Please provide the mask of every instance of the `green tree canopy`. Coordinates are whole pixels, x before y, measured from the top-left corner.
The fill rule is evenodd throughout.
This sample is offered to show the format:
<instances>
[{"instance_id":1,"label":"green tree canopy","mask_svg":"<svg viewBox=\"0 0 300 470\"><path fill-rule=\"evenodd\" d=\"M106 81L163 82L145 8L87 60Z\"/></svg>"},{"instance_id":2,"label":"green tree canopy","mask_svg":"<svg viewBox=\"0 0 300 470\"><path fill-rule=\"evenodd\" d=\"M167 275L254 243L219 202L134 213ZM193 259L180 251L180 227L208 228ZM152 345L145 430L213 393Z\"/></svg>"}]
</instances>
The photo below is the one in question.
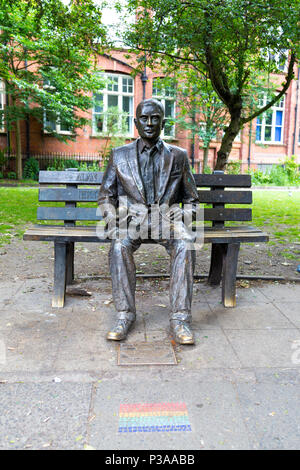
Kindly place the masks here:
<instances>
[{"instance_id":1,"label":"green tree canopy","mask_svg":"<svg viewBox=\"0 0 300 470\"><path fill-rule=\"evenodd\" d=\"M88 122L88 115L83 113L91 108L91 93L102 86L102 79L96 74L96 54L102 52L105 45L105 30L101 22L101 8L92 0L72 0L68 3L60 0L0 0L0 77L4 82L8 99L3 113L8 131L14 129L16 133L17 171L18 178L22 176L21 155L20 121L31 115L46 126L46 131L61 140L74 138L75 130ZM57 132L55 121L71 131L68 135Z\"/></svg>"},{"instance_id":2,"label":"green tree canopy","mask_svg":"<svg viewBox=\"0 0 300 470\"><path fill-rule=\"evenodd\" d=\"M242 126L274 105L285 93L291 82L295 64L299 55L299 30L300 4L299 0L288 0L284 2L276 0L165 0L128 0L129 9L138 11L138 19L127 34L127 41L134 49L147 56L148 64L155 68L159 67L169 71L180 66L191 67L208 77L217 95L227 108L231 119L223 137L217 160L216 169L223 169L227 162L233 141ZM250 105L258 77L265 77L266 84L271 84L273 73L279 72L279 62L275 58L281 57L288 53L288 67L274 91L274 83L266 88L268 99L264 106L260 106L258 98L254 107Z\"/></svg>"}]
</instances>

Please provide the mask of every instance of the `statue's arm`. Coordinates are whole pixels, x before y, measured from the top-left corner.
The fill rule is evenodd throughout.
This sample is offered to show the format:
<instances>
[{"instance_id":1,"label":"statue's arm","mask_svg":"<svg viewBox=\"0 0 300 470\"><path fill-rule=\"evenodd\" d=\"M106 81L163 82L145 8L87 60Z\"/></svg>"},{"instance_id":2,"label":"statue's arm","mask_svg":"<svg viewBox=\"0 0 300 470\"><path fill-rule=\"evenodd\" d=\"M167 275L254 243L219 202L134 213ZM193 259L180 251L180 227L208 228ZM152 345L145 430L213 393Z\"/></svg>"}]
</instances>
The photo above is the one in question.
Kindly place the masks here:
<instances>
[{"instance_id":1,"label":"statue's arm","mask_svg":"<svg viewBox=\"0 0 300 470\"><path fill-rule=\"evenodd\" d=\"M118 204L117 191L117 178L115 166L114 161L114 155L112 151L105 173L104 172L103 179L98 198L98 204L101 214L104 218L107 223L113 218L115 218L115 212Z\"/></svg>"},{"instance_id":2,"label":"statue's arm","mask_svg":"<svg viewBox=\"0 0 300 470\"><path fill-rule=\"evenodd\" d=\"M195 181L192 173L187 154L185 151L184 153L183 174L181 191L182 197L181 199L183 204L194 204L199 203L198 193Z\"/></svg>"}]
</instances>

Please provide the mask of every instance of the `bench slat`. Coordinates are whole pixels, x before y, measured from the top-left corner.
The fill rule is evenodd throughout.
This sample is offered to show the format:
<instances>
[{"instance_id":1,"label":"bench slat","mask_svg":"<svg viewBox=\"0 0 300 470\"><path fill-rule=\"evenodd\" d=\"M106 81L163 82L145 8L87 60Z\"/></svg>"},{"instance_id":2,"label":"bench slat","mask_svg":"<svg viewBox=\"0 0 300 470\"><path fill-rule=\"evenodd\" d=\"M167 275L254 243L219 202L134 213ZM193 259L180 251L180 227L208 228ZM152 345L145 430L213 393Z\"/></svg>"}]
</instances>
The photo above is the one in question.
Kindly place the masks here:
<instances>
[{"instance_id":1,"label":"bench slat","mask_svg":"<svg viewBox=\"0 0 300 470\"><path fill-rule=\"evenodd\" d=\"M98 208L77 207L73 208L63 207L38 207L37 214L37 219L40 220L81 220L81 221L86 220L92 221L103 220L102 216L100 216ZM216 208L212 209L204 209L204 221L252 221L252 213L251 209L233 209Z\"/></svg>"},{"instance_id":2,"label":"bench slat","mask_svg":"<svg viewBox=\"0 0 300 470\"><path fill-rule=\"evenodd\" d=\"M67 184L69 183L98 185L102 184L103 172L72 171L39 171L39 182L42 184ZM251 175L204 174L195 174L194 177L197 187L208 187L212 186L219 187L251 187Z\"/></svg>"},{"instance_id":3,"label":"bench slat","mask_svg":"<svg viewBox=\"0 0 300 470\"><path fill-rule=\"evenodd\" d=\"M65 201L74 202L97 202L99 191L99 189L85 188L78 189L76 188L50 188L39 188L39 201L43 202L61 202Z\"/></svg>"},{"instance_id":4,"label":"bench slat","mask_svg":"<svg viewBox=\"0 0 300 470\"><path fill-rule=\"evenodd\" d=\"M96 185L94 184L100 185L102 182L103 172L74 171L39 171L39 184L66 184L70 183Z\"/></svg>"},{"instance_id":5,"label":"bench slat","mask_svg":"<svg viewBox=\"0 0 300 470\"><path fill-rule=\"evenodd\" d=\"M204 220L207 221L252 221L252 209L232 209L216 208L211 209L204 209Z\"/></svg>"},{"instance_id":6,"label":"bench slat","mask_svg":"<svg viewBox=\"0 0 300 470\"><path fill-rule=\"evenodd\" d=\"M66 221L70 220L74 221L79 220L93 221L102 220L102 216L96 214L98 208L84 208L78 207L74 208L60 207L38 207L37 212L37 219L40 220L66 220Z\"/></svg>"},{"instance_id":7,"label":"bench slat","mask_svg":"<svg viewBox=\"0 0 300 470\"><path fill-rule=\"evenodd\" d=\"M99 189L85 188L78 189L76 188L47 188L39 188L39 201L44 202L62 202L66 201L73 202L97 202L98 199ZM252 191L229 191L215 190L213 191L198 191L199 199L201 203L211 203L252 204Z\"/></svg>"},{"instance_id":8,"label":"bench slat","mask_svg":"<svg viewBox=\"0 0 300 470\"><path fill-rule=\"evenodd\" d=\"M194 177L196 185L199 187L213 186L218 187L251 187L251 175L238 175L216 174L195 174Z\"/></svg>"},{"instance_id":9,"label":"bench slat","mask_svg":"<svg viewBox=\"0 0 300 470\"><path fill-rule=\"evenodd\" d=\"M61 202L65 201L74 202L97 202L98 199L99 189L85 188L47 188L39 188L39 201L44 202ZM224 191L220 190L208 191L199 190L198 192L200 203L211 203L252 204L252 191Z\"/></svg>"},{"instance_id":10,"label":"bench slat","mask_svg":"<svg viewBox=\"0 0 300 470\"><path fill-rule=\"evenodd\" d=\"M23 237L24 240L49 241L80 242L110 242L110 240L98 238L96 232L96 226L86 227L58 227L36 226L26 231ZM214 229L210 227L204 229L204 243L226 243L231 242L235 243L242 242L267 241L269 238L267 234L253 227L239 227L236 231L232 228L228 229ZM153 243L150 239L144 243Z\"/></svg>"},{"instance_id":11,"label":"bench slat","mask_svg":"<svg viewBox=\"0 0 300 470\"><path fill-rule=\"evenodd\" d=\"M227 204L225 203L236 204L252 204L252 191L230 191L216 190L210 191L199 190L198 192L200 203L220 203Z\"/></svg>"}]
</instances>

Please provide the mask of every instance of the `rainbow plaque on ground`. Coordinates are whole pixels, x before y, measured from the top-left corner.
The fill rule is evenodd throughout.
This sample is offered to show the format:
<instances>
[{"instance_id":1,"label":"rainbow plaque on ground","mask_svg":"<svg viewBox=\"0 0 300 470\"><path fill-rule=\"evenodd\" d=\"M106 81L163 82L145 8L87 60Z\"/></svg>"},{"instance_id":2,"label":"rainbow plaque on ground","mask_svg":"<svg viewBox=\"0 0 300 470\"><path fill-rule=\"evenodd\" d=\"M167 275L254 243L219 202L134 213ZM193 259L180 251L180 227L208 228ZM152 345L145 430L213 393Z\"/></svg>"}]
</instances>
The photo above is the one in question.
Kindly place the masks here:
<instances>
[{"instance_id":1,"label":"rainbow plaque on ground","mask_svg":"<svg viewBox=\"0 0 300 470\"><path fill-rule=\"evenodd\" d=\"M138 404L121 404L119 412L119 433L152 432L170 432L191 431L191 426L189 420L186 404L184 403L142 403Z\"/></svg>"}]
</instances>

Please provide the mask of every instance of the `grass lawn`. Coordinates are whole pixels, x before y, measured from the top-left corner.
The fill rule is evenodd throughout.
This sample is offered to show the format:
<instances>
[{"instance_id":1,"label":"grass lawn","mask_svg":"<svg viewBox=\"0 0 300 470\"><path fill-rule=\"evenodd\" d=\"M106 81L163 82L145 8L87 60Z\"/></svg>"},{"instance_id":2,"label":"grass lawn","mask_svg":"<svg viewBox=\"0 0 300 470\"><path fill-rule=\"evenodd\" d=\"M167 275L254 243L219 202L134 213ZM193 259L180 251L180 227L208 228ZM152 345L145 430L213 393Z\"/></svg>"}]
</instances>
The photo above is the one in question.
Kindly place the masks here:
<instances>
[{"instance_id":1,"label":"grass lawn","mask_svg":"<svg viewBox=\"0 0 300 470\"><path fill-rule=\"evenodd\" d=\"M300 218L300 191L273 191L253 190L253 221L250 223L259 227L267 232L270 236L269 244L271 249L272 245L276 245L300 242L299 226ZM0 187L0 246L7 244L13 237L17 237L21 238L27 225L33 224L37 223L36 216L36 212L38 204L38 189L27 187ZM245 205L243 207L249 207Z\"/></svg>"}]
</instances>

